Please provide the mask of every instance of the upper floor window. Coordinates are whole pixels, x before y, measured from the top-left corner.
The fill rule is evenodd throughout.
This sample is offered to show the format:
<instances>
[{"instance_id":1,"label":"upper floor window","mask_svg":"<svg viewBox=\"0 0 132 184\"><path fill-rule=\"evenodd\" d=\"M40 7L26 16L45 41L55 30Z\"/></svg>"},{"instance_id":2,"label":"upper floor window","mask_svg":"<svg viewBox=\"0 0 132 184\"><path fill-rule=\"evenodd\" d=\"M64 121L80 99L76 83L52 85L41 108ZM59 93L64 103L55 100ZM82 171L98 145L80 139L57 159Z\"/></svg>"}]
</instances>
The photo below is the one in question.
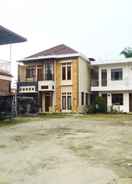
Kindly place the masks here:
<instances>
[{"instance_id":1,"label":"upper floor window","mask_svg":"<svg viewBox=\"0 0 132 184\"><path fill-rule=\"evenodd\" d=\"M123 73L122 68L117 68L115 69L111 69L111 80L122 80L123 76Z\"/></svg>"},{"instance_id":2,"label":"upper floor window","mask_svg":"<svg viewBox=\"0 0 132 184\"><path fill-rule=\"evenodd\" d=\"M62 64L62 80L71 80L71 63L64 63L66 64Z\"/></svg>"},{"instance_id":3,"label":"upper floor window","mask_svg":"<svg viewBox=\"0 0 132 184\"><path fill-rule=\"evenodd\" d=\"M45 67L44 75L44 79L47 80L53 80L53 63L46 63L44 69Z\"/></svg>"},{"instance_id":4,"label":"upper floor window","mask_svg":"<svg viewBox=\"0 0 132 184\"><path fill-rule=\"evenodd\" d=\"M26 71L26 78L34 78L35 76L35 67L33 66L27 66Z\"/></svg>"},{"instance_id":5,"label":"upper floor window","mask_svg":"<svg viewBox=\"0 0 132 184\"><path fill-rule=\"evenodd\" d=\"M97 87L99 84L99 71L98 67L95 67L91 69L91 84L93 87Z\"/></svg>"},{"instance_id":6,"label":"upper floor window","mask_svg":"<svg viewBox=\"0 0 132 184\"><path fill-rule=\"evenodd\" d=\"M106 69L102 69L101 72L101 85L103 86L107 86L107 70Z\"/></svg>"}]
</instances>

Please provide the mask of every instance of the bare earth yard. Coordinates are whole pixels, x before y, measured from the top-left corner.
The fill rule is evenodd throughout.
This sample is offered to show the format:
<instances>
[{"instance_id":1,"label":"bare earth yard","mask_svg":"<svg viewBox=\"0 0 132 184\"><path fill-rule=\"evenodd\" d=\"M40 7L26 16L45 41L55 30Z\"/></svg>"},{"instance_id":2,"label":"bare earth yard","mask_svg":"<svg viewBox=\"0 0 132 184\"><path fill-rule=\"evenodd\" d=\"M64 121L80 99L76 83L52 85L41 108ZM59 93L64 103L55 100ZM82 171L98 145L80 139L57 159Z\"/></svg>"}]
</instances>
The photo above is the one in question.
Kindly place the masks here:
<instances>
[{"instance_id":1,"label":"bare earth yard","mask_svg":"<svg viewBox=\"0 0 132 184\"><path fill-rule=\"evenodd\" d=\"M55 117L50 118L41 117L25 118L23 122L15 124L0 126L0 184L132 184L132 115L104 115L106 116L100 115L79 116L73 115L59 118Z\"/></svg>"}]
</instances>

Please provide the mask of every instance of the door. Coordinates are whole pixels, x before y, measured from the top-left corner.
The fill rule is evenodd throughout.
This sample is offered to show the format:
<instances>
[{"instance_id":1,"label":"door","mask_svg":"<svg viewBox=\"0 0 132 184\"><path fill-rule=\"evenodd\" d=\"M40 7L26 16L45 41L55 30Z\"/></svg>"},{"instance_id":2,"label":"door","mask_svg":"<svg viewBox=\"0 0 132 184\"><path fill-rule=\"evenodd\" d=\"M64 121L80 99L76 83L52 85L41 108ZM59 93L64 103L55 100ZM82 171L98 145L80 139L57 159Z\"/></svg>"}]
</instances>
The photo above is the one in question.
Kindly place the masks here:
<instances>
[{"instance_id":1,"label":"door","mask_svg":"<svg viewBox=\"0 0 132 184\"><path fill-rule=\"evenodd\" d=\"M129 112L132 112L132 93L130 93L129 96Z\"/></svg>"},{"instance_id":2,"label":"door","mask_svg":"<svg viewBox=\"0 0 132 184\"><path fill-rule=\"evenodd\" d=\"M51 94L49 93L45 93L45 112L49 112L49 108L51 105Z\"/></svg>"}]
</instances>

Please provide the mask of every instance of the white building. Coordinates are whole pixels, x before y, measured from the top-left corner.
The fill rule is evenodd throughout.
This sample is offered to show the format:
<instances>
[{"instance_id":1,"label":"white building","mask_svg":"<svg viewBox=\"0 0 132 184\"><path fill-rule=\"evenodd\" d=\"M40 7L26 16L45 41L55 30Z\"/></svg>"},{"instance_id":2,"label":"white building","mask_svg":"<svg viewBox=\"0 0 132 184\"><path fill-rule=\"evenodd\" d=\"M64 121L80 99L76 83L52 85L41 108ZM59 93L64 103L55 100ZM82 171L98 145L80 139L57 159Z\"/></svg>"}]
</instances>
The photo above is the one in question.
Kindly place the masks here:
<instances>
[{"instance_id":1,"label":"white building","mask_svg":"<svg viewBox=\"0 0 132 184\"><path fill-rule=\"evenodd\" d=\"M126 112L132 112L132 58L127 58L129 59L125 59L114 61L107 61L103 63L93 63L92 65L91 78L91 90L94 96L95 95L99 95L104 97L107 103L107 111L110 111L111 107L119 111Z\"/></svg>"}]
</instances>

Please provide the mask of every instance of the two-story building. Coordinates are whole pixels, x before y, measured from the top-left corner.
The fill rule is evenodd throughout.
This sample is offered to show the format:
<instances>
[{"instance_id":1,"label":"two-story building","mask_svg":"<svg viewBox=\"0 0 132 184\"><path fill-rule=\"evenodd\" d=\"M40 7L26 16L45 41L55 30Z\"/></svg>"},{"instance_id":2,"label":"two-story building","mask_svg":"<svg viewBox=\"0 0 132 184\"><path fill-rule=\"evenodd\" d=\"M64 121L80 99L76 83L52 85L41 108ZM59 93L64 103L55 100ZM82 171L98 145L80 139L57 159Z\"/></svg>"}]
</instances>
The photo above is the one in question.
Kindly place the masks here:
<instances>
[{"instance_id":1,"label":"two-story building","mask_svg":"<svg viewBox=\"0 0 132 184\"><path fill-rule=\"evenodd\" d=\"M62 44L38 53L23 59L19 61L20 64L18 68L18 82L17 86L18 106L18 113L24 113L29 112L27 113L38 112L47 112L51 111L60 112L80 112L82 107L89 103L90 81L90 64L89 59L73 49L63 44Z\"/></svg>"},{"instance_id":2,"label":"two-story building","mask_svg":"<svg viewBox=\"0 0 132 184\"><path fill-rule=\"evenodd\" d=\"M107 105L107 109L109 112L111 108L118 110L116 111L128 112L132 112L132 58L128 58L130 59L125 59L114 61L108 61L100 63L93 63L91 69L92 67L91 74L91 88L93 100L95 97L97 95L103 96L105 98Z\"/></svg>"}]
</instances>

